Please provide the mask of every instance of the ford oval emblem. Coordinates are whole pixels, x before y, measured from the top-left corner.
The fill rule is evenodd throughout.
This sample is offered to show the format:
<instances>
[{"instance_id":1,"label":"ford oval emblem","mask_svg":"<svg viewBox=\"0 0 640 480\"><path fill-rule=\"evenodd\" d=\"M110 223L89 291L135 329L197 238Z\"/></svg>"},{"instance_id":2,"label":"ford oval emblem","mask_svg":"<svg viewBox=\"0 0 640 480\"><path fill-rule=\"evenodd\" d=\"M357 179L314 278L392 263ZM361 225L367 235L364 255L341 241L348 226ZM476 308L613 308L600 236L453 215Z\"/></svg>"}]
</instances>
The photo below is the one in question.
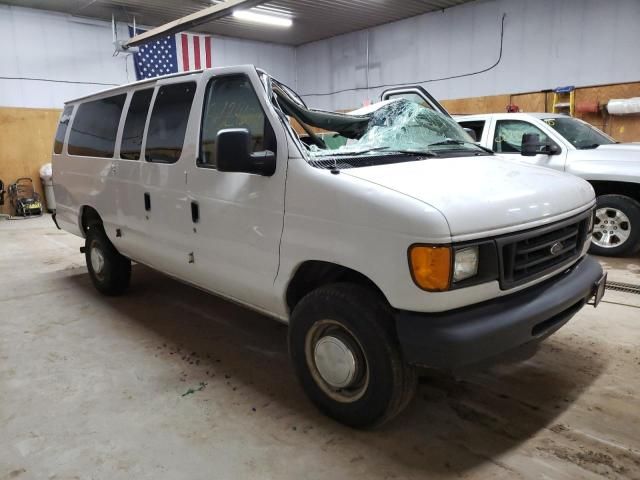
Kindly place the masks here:
<instances>
[{"instance_id":1,"label":"ford oval emblem","mask_svg":"<svg viewBox=\"0 0 640 480\"><path fill-rule=\"evenodd\" d=\"M563 242L555 242L550 248L550 254L554 256L559 254L563 248L565 246L561 243Z\"/></svg>"}]
</instances>

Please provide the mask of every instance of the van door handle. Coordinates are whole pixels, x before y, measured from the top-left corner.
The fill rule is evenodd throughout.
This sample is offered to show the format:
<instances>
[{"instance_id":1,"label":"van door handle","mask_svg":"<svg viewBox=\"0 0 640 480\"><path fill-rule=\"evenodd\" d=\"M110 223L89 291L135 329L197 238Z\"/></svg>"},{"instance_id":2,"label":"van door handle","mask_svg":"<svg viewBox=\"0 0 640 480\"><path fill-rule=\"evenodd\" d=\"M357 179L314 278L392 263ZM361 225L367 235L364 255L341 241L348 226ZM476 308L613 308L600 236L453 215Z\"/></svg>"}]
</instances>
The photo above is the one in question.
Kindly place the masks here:
<instances>
[{"instance_id":1,"label":"van door handle","mask_svg":"<svg viewBox=\"0 0 640 480\"><path fill-rule=\"evenodd\" d=\"M197 202L193 201L191 203L191 214L193 223L198 223L199 221L199 205Z\"/></svg>"},{"instance_id":2,"label":"van door handle","mask_svg":"<svg viewBox=\"0 0 640 480\"><path fill-rule=\"evenodd\" d=\"M147 192L145 192L144 195L144 201L145 211L150 211L151 209L151 203L150 194Z\"/></svg>"}]
</instances>

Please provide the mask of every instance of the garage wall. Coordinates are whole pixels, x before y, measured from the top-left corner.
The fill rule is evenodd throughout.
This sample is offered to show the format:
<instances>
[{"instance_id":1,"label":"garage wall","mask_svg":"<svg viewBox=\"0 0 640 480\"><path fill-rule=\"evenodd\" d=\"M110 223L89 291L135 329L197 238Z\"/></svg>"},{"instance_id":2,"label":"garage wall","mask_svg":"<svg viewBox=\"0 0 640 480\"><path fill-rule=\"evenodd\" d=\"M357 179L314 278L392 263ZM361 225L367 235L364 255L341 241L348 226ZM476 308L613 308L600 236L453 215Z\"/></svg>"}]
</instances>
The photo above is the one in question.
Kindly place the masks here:
<instances>
[{"instance_id":1,"label":"garage wall","mask_svg":"<svg viewBox=\"0 0 640 480\"><path fill-rule=\"evenodd\" d=\"M439 99L452 99L536 91L571 84L578 86L597 85L637 81L640 77L637 47L637 34L640 23L640 2L633 0L602 1L598 0L481 0L468 4L301 46L297 51L297 73L299 94L334 92L343 89L449 77L486 69L499 59L501 17L505 13L504 46L502 58L498 66L485 73L463 78L423 83ZM344 109L359 106L367 99L376 99L383 88L345 92L327 96L309 95L304 98L308 104L319 108Z\"/></svg>"},{"instance_id":2,"label":"garage wall","mask_svg":"<svg viewBox=\"0 0 640 480\"><path fill-rule=\"evenodd\" d=\"M135 80L135 74L130 56L113 57L111 23L37 10L0 5L0 117L0 143L2 150L0 157L0 177L7 185L23 175L33 178L37 188L41 192L38 172L41 165L50 161L53 138L63 101ZM292 47L214 36L213 66L248 63L253 63L273 73L288 83L295 83L295 51ZM128 38L127 24L118 24L119 38ZM4 204L0 212L9 213L8 205Z\"/></svg>"},{"instance_id":3,"label":"garage wall","mask_svg":"<svg viewBox=\"0 0 640 480\"><path fill-rule=\"evenodd\" d=\"M640 142L640 115L609 115L606 110L606 103L613 98L627 98L640 96L640 82L630 82L621 84L576 88L576 104L588 102L597 102L600 106L600 111L596 113L582 113L577 110L575 116L593 125L621 142ZM517 105L521 112L552 112L553 96L551 92L538 92L511 94L506 94L447 100L442 101L443 106L453 115L504 112L509 104Z\"/></svg>"},{"instance_id":4,"label":"garage wall","mask_svg":"<svg viewBox=\"0 0 640 480\"><path fill-rule=\"evenodd\" d=\"M2 145L2 152L0 156L0 178L5 182L5 189L19 177L29 177L33 179L36 190L42 195L42 188L39 176L40 166L50 161L52 145L60 113L58 109L0 108L0 145ZM8 195L5 195L5 205L0 207L0 213L13 213L9 207Z\"/></svg>"},{"instance_id":5,"label":"garage wall","mask_svg":"<svg viewBox=\"0 0 640 480\"><path fill-rule=\"evenodd\" d=\"M0 107L25 107L60 108L65 100L136 80L130 55L113 57L111 23L102 21L72 17L68 15L4 5L0 5L0 96ZM213 59L214 66L249 63L253 63L273 73L288 83L295 82L295 51L292 47L231 38L214 36ZM124 39L128 37L127 24L118 24L119 38Z\"/></svg>"}]
</instances>

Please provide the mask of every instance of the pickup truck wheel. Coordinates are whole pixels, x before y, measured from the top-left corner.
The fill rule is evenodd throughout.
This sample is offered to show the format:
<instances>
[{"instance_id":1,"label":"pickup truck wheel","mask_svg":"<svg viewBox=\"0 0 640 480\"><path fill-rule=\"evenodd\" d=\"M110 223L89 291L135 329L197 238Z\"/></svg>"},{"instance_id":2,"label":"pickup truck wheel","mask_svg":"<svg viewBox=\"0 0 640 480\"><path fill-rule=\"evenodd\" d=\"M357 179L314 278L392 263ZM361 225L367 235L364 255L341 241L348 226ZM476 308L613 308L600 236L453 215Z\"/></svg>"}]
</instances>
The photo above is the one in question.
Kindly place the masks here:
<instances>
[{"instance_id":1,"label":"pickup truck wheel","mask_svg":"<svg viewBox=\"0 0 640 480\"><path fill-rule=\"evenodd\" d=\"M415 369L403 361L395 331L393 313L384 300L377 294L368 288L348 283L338 283L322 287L306 295L297 305L292 314L289 329L289 352L297 375L307 395L323 413L340 422L356 428L364 428L382 424L397 415L409 402L413 396L417 382Z\"/></svg>"},{"instance_id":2,"label":"pickup truck wheel","mask_svg":"<svg viewBox=\"0 0 640 480\"><path fill-rule=\"evenodd\" d=\"M101 225L95 224L89 227L86 237L85 248L85 258L90 277L96 289L106 295L113 296L122 294L129 286L131 274L131 261L120 254L109 240Z\"/></svg>"},{"instance_id":3,"label":"pickup truck wheel","mask_svg":"<svg viewBox=\"0 0 640 480\"><path fill-rule=\"evenodd\" d=\"M602 195L597 198L597 202L591 248L590 252L596 255L609 256L629 256L640 250L640 203L629 197L621 195Z\"/></svg>"}]
</instances>

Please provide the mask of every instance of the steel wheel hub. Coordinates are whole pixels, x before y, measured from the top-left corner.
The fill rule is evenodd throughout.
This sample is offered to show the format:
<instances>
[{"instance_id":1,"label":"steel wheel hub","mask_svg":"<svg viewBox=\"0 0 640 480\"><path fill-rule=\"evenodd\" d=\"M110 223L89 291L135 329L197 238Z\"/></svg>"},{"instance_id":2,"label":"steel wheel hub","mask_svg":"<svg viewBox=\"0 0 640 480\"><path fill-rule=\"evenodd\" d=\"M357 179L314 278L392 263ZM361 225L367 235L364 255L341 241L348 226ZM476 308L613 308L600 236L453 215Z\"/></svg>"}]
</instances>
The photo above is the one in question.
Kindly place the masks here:
<instances>
[{"instance_id":1,"label":"steel wheel hub","mask_svg":"<svg viewBox=\"0 0 640 480\"><path fill-rule=\"evenodd\" d=\"M95 274L99 275L103 272L105 262L103 253L100 249L95 246L92 246L90 253L91 266Z\"/></svg>"},{"instance_id":2,"label":"steel wheel hub","mask_svg":"<svg viewBox=\"0 0 640 480\"><path fill-rule=\"evenodd\" d=\"M343 403L355 402L363 396L369 387L369 368L367 360L361 345L352 332L336 321L329 319L324 319L316 322L310 329L306 336L305 343L305 358L311 374L316 384L328 396L334 400Z\"/></svg>"},{"instance_id":3,"label":"steel wheel hub","mask_svg":"<svg viewBox=\"0 0 640 480\"><path fill-rule=\"evenodd\" d=\"M347 343L337 336L328 335L321 338L317 341L314 350L314 361L320 375L324 381L334 388L343 388L350 385L355 377L356 373L356 358Z\"/></svg>"},{"instance_id":4,"label":"steel wheel hub","mask_svg":"<svg viewBox=\"0 0 640 480\"><path fill-rule=\"evenodd\" d=\"M604 248L611 248L620 246L627 241L631 233L631 223L625 213L620 210L613 208L600 208L596 210L594 227L592 240L595 245Z\"/></svg>"}]
</instances>

